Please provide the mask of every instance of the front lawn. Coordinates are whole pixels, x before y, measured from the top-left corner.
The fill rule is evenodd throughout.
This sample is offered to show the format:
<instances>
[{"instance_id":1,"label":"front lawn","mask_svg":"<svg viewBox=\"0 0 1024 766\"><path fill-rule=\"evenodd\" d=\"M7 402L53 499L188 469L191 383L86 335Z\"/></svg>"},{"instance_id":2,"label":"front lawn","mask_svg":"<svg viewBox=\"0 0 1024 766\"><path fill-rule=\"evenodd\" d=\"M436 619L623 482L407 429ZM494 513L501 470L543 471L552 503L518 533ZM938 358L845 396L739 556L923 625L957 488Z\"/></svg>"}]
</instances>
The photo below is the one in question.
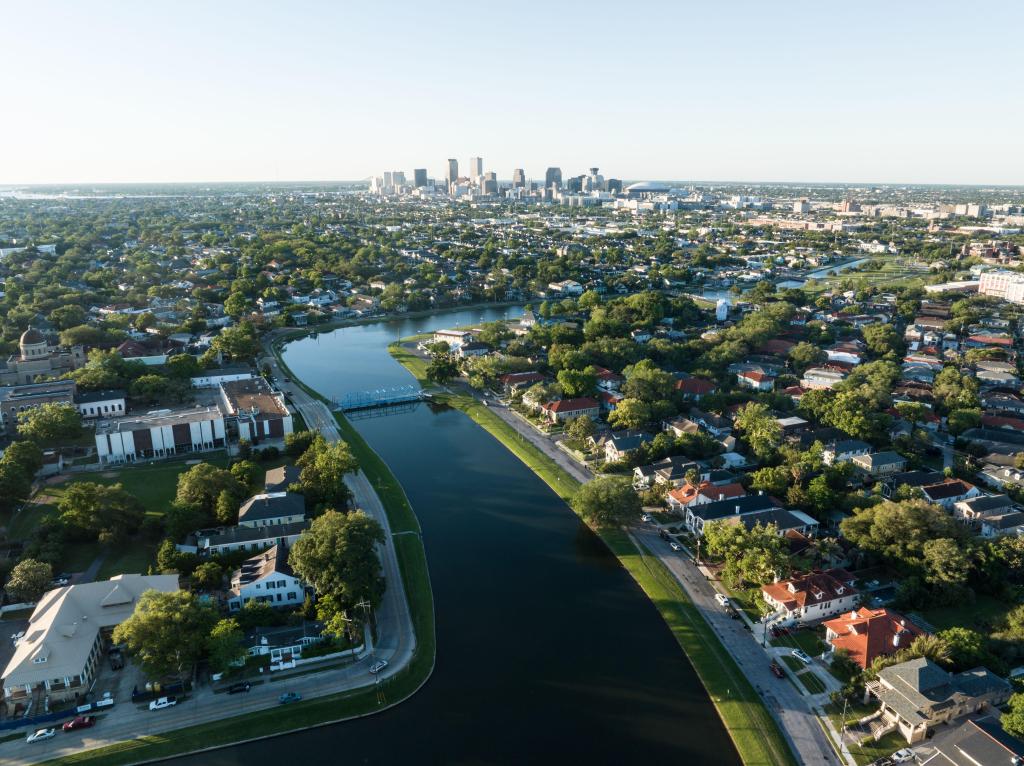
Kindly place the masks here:
<instances>
[{"instance_id":1,"label":"front lawn","mask_svg":"<svg viewBox=\"0 0 1024 766\"><path fill-rule=\"evenodd\" d=\"M771 640L772 645L778 647L785 647L802 650L811 657L819 655L828 648L822 639L825 629L819 626L815 628L808 628L797 630L792 630L788 633Z\"/></svg>"},{"instance_id":2,"label":"front lawn","mask_svg":"<svg viewBox=\"0 0 1024 766\"><path fill-rule=\"evenodd\" d=\"M868 737L860 743L848 745L849 751L859 766L865 766L884 756L889 755L899 749L907 746L907 740L896 730L887 734L876 742L872 737Z\"/></svg>"}]
</instances>

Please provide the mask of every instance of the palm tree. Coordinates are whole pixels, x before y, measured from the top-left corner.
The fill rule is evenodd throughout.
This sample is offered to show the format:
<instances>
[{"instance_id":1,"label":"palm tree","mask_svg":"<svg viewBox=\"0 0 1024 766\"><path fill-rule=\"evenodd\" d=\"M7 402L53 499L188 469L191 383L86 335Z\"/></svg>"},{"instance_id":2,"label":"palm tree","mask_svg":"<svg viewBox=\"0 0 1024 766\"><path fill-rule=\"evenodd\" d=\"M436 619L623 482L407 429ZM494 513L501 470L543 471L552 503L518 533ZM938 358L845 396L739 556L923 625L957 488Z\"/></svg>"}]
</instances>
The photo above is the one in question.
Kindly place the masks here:
<instances>
[{"instance_id":1,"label":"palm tree","mask_svg":"<svg viewBox=\"0 0 1024 766\"><path fill-rule=\"evenodd\" d=\"M924 658L941 665L947 665L951 660L950 648L944 639L934 635L926 634L916 638L909 648L907 659Z\"/></svg>"}]
</instances>

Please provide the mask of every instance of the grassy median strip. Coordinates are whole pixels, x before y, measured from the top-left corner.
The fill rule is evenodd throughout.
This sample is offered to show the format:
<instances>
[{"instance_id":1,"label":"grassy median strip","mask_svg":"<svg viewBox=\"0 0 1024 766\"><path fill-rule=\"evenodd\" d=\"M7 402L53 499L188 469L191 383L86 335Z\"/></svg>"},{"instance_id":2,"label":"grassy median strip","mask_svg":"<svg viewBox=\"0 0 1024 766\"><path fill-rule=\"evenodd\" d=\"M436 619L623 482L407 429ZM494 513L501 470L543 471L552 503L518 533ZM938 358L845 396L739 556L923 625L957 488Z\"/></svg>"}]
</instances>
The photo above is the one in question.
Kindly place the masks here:
<instances>
[{"instance_id":1,"label":"grassy median strip","mask_svg":"<svg viewBox=\"0 0 1024 766\"><path fill-rule=\"evenodd\" d=\"M730 735L743 762L748 766L795 766L797 762L776 723L739 667L685 593L676 579L657 558L638 548L623 530L598 530L600 536L655 605L698 674ZM560 496L568 502L580 483L491 410L469 395L441 394L433 398L462 411L497 439L552 488ZM390 353L425 385L425 362L398 343L389 345Z\"/></svg>"}]
</instances>

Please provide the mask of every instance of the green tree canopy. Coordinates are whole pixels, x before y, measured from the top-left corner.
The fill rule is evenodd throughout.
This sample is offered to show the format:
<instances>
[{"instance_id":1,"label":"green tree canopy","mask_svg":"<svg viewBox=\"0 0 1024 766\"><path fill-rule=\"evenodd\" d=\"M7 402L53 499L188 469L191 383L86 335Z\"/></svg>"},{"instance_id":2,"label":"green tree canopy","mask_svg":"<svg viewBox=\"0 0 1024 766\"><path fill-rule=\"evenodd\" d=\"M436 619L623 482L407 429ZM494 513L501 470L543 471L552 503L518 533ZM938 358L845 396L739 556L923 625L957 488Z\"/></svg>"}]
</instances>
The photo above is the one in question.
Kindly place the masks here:
<instances>
[{"instance_id":1,"label":"green tree canopy","mask_svg":"<svg viewBox=\"0 0 1024 766\"><path fill-rule=\"evenodd\" d=\"M601 477L582 485L576 492L571 501L571 506L584 520L598 528L608 528L620 526L636 519L641 511L641 503L629 480L621 477Z\"/></svg>"},{"instance_id":2,"label":"green tree canopy","mask_svg":"<svg viewBox=\"0 0 1024 766\"><path fill-rule=\"evenodd\" d=\"M141 595L132 615L114 629L114 642L125 644L132 655L136 657L149 677L157 679L169 676L181 677L189 673L194 664L207 655L210 632L218 620L215 610L201 602L189 591L164 592L150 589Z\"/></svg>"}]
</instances>

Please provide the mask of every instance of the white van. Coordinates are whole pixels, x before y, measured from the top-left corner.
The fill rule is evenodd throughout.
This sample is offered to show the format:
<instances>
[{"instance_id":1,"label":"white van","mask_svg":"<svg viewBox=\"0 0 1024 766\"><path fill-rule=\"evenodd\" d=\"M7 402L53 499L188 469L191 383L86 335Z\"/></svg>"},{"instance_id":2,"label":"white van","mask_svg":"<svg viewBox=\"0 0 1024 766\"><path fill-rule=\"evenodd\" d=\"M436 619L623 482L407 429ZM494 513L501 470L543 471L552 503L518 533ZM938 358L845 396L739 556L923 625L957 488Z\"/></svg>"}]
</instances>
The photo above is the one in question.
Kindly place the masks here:
<instances>
[{"instance_id":1,"label":"white van","mask_svg":"<svg viewBox=\"0 0 1024 766\"><path fill-rule=\"evenodd\" d=\"M725 595L720 593L716 593L714 597L717 602L724 608L729 606L729 599Z\"/></svg>"}]
</instances>

